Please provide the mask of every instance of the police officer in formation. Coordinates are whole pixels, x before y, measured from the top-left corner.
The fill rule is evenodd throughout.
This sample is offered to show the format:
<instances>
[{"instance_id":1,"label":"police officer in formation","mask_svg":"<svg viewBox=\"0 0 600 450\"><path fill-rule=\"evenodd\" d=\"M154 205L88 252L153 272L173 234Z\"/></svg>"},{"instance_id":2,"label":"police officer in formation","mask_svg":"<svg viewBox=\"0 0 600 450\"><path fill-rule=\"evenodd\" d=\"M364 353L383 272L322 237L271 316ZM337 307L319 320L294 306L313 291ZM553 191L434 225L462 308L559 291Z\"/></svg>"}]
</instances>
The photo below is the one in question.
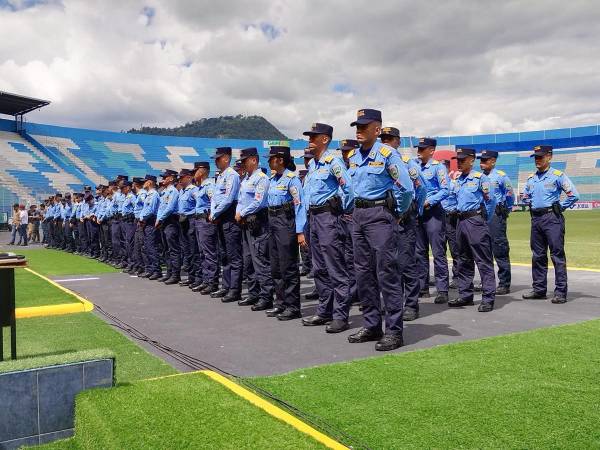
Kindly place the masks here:
<instances>
[{"instance_id":1,"label":"police officer in formation","mask_svg":"<svg viewBox=\"0 0 600 450\"><path fill-rule=\"evenodd\" d=\"M433 254L437 293L433 303L447 303L450 308L474 305L474 276L476 264L481 277L482 300L477 310L488 313L494 309L495 296L509 293L511 280L508 242L506 236L507 219L515 201L511 182L505 173L495 168L499 153L486 149L479 154L481 172L473 169L477 155L473 148L457 148L458 177L450 179L447 165L432 158L437 142L430 138L420 138L416 158L399 154L400 136L398 128L382 126L381 111L361 108L351 126L356 128L356 138L340 141L341 158L330 147L334 127L316 122L305 133L310 143L304 154L305 170L299 179L289 146L271 146L268 153L269 176L256 148L241 149L237 173L231 166L232 148L217 147L214 158L219 174L210 178L210 162L202 161L180 171L164 170L160 186L155 174L131 179L120 174L106 186L84 187L83 193L50 196L45 219L49 232L48 247L93 257L140 277L183 286L226 303L235 302L285 322L302 317L300 293L300 252L306 276L313 272L316 290L304 297L318 301L315 313L302 319L303 326L323 326L328 334L348 330L351 302L359 300L363 317L363 327L348 336L349 343L376 341L375 350L386 351L403 346L403 322L419 318L419 296L428 297L429 246ZM551 167L552 147L540 145L533 150L537 172L529 176L521 198L530 206L533 291L522 296L526 299L546 299L547 251L549 247L556 273L553 303L567 302L567 278L564 245L565 220L562 212L578 201L577 189L563 172ZM449 243L457 279L458 297L448 301L448 265L445 254ZM248 284L248 296L241 298L243 276ZM495 280L494 259L498 265L498 285Z\"/></svg>"}]
</instances>

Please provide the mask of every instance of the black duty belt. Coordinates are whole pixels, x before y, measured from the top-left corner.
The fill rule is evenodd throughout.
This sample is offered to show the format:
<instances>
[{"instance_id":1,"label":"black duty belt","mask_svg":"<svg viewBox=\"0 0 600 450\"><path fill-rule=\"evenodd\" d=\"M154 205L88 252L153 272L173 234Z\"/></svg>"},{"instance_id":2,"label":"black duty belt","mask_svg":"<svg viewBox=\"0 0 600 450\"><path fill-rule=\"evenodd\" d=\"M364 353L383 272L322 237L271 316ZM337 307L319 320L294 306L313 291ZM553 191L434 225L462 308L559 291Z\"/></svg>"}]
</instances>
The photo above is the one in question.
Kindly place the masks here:
<instances>
[{"instance_id":1,"label":"black duty belt","mask_svg":"<svg viewBox=\"0 0 600 450\"><path fill-rule=\"evenodd\" d=\"M326 212L332 212L333 210L330 204L327 203L319 206L310 206L309 209L310 214L318 215L319 214Z\"/></svg>"},{"instance_id":2,"label":"black duty belt","mask_svg":"<svg viewBox=\"0 0 600 450\"><path fill-rule=\"evenodd\" d=\"M277 216L295 211L293 202L288 202L281 205L273 206L269 206L268 209L268 215L273 216Z\"/></svg>"},{"instance_id":3,"label":"black duty belt","mask_svg":"<svg viewBox=\"0 0 600 450\"><path fill-rule=\"evenodd\" d=\"M458 217L460 220L464 220L469 218L477 216L481 216L481 211L479 210L470 210L472 211L458 212Z\"/></svg>"},{"instance_id":4,"label":"black duty belt","mask_svg":"<svg viewBox=\"0 0 600 450\"><path fill-rule=\"evenodd\" d=\"M356 208L370 208L380 206L385 206L386 204L386 200L384 197L383 199L369 200L360 198L356 198L354 202Z\"/></svg>"},{"instance_id":5,"label":"black duty belt","mask_svg":"<svg viewBox=\"0 0 600 450\"><path fill-rule=\"evenodd\" d=\"M198 220L201 220L208 219L209 215L207 212L203 212L205 213L198 213L193 215L194 218Z\"/></svg>"},{"instance_id":6,"label":"black duty belt","mask_svg":"<svg viewBox=\"0 0 600 450\"><path fill-rule=\"evenodd\" d=\"M544 208L539 208L531 209L531 215L537 217L542 216L549 213L553 212L553 208L551 207L548 207Z\"/></svg>"}]
</instances>

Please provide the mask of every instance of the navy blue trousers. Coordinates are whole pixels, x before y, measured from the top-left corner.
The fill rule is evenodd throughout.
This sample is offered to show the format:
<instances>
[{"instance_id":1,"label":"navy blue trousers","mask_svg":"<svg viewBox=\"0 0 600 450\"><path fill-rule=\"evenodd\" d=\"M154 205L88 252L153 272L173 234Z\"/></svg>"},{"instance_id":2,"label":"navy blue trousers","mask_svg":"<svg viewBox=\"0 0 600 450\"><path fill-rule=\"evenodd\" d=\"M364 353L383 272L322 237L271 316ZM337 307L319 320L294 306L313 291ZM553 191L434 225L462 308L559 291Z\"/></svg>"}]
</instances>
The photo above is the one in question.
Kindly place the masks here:
<instances>
[{"instance_id":1,"label":"navy blue trousers","mask_svg":"<svg viewBox=\"0 0 600 450\"><path fill-rule=\"evenodd\" d=\"M143 229L144 237L144 248L146 255L146 261L145 272L151 274L160 274L161 272L159 252L161 236L160 230L154 227L154 220L146 224Z\"/></svg>"},{"instance_id":2,"label":"navy blue trousers","mask_svg":"<svg viewBox=\"0 0 600 450\"><path fill-rule=\"evenodd\" d=\"M511 283L511 268L509 254L510 249L507 237L507 218L494 213L489 225L492 242L492 250L494 258L498 267L498 284L502 286L510 287Z\"/></svg>"},{"instance_id":3,"label":"navy blue trousers","mask_svg":"<svg viewBox=\"0 0 600 450\"><path fill-rule=\"evenodd\" d=\"M299 251L297 237L295 229L295 216L291 213L280 213L276 215L272 214L269 216L270 238L268 243L269 247L270 267L270 275L275 294L275 305L294 311L300 311L300 280L298 263L299 261Z\"/></svg>"},{"instance_id":4,"label":"navy blue trousers","mask_svg":"<svg viewBox=\"0 0 600 450\"><path fill-rule=\"evenodd\" d=\"M567 272L566 257L564 247L565 223L564 215L558 216L551 212L542 216L536 217L532 217L531 224L531 234L530 241L532 252L532 267L533 289L536 293L545 294L547 290L548 250L550 250L550 255L554 266L555 274L555 287L554 294L566 298L568 289L567 280Z\"/></svg>"},{"instance_id":5,"label":"navy blue trousers","mask_svg":"<svg viewBox=\"0 0 600 450\"><path fill-rule=\"evenodd\" d=\"M201 277L200 281L213 286L218 284L218 232L217 225L208 222L206 218L199 218L194 220L195 229L199 252L199 273Z\"/></svg>"},{"instance_id":6,"label":"navy blue trousers","mask_svg":"<svg viewBox=\"0 0 600 450\"><path fill-rule=\"evenodd\" d=\"M343 215L340 222L342 226L344 242L343 246L346 265L349 281L349 299L352 304L358 299L356 280L354 265L354 255L352 238L353 220L351 215Z\"/></svg>"},{"instance_id":7,"label":"navy blue trousers","mask_svg":"<svg viewBox=\"0 0 600 450\"><path fill-rule=\"evenodd\" d=\"M399 232L400 236L398 246L398 258L399 272L401 275L401 286L404 302L404 306L419 310L419 299L420 283L415 248L416 250L416 213L411 213L399 226Z\"/></svg>"},{"instance_id":8,"label":"navy blue trousers","mask_svg":"<svg viewBox=\"0 0 600 450\"><path fill-rule=\"evenodd\" d=\"M164 223L162 228L164 237L163 241L166 245L165 257L167 269L167 275L170 275L171 277L180 278L181 274L181 248L179 239L180 235L180 229L177 217L169 217Z\"/></svg>"},{"instance_id":9,"label":"navy blue trousers","mask_svg":"<svg viewBox=\"0 0 600 450\"><path fill-rule=\"evenodd\" d=\"M458 275L458 245L456 239L456 229L458 221L458 217L457 212L451 213L446 212L445 219L446 243L451 255L452 259L452 279L455 280Z\"/></svg>"},{"instance_id":10,"label":"navy blue trousers","mask_svg":"<svg viewBox=\"0 0 600 450\"><path fill-rule=\"evenodd\" d=\"M253 230L246 227L243 230L243 240L245 249L249 254L253 271L250 283L248 287L248 293L250 297L266 301L271 301L273 297L274 286L271 271L271 267L269 247L269 242L271 238L271 234L269 224L267 220L262 220L258 226ZM252 283L252 289L249 287Z\"/></svg>"},{"instance_id":11,"label":"navy blue trousers","mask_svg":"<svg viewBox=\"0 0 600 450\"><path fill-rule=\"evenodd\" d=\"M427 289L429 281L429 247L431 246L434 262L434 274L436 282L436 288L438 292L448 292L449 281L448 268L448 264L446 253L445 213L440 204L438 204L424 211L423 215L419 220L417 228L417 237L416 244L417 262L419 266L420 289Z\"/></svg>"},{"instance_id":12,"label":"navy blue trousers","mask_svg":"<svg viewBox=\"0 0 600 450\"><path fill-rule=\"evenodd\" d=\"M223 263L222 269L223 277L223 288L229 290L234 290L241 291L243 262L242 253L241 230L240 226L232 219L219 224L218 226L219 246L219 250Z\"/></svg>"}]
</instances>

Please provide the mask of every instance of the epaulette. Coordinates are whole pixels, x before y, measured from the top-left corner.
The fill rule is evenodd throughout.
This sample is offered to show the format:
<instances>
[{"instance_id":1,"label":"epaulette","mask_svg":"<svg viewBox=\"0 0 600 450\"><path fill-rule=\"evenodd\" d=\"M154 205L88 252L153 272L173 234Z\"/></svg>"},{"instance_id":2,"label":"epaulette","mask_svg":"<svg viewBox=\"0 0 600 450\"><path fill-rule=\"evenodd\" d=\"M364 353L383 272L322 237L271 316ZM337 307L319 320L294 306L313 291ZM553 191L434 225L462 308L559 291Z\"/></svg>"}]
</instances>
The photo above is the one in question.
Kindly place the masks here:
<instances>
[{"instance_id":1,"label":"epaulette","mask_svg":"<svg viewBox=\"0 0 600 450\"><path fill-rule=\"evenodd\" d=\"M502 176L505 176L506 174L504 171L500 170L498 170L498 174Z\"/></svg>"},{"instance_id":2,"label":"epaulette","mask_svg":"<svg viewBox=\"0 0 600 450\"><path fill-rule=\"evenodd\" d=\"M402 158L403 162L408 163L410 161L410 157L408 156L402 156Z\"/></svg>"},{"instance_id":3,"label":"epaulette","mask_svg":"<svg viewBox=\"0 0 600 450\"><path fill-rule=\"evenodd\" d=\"M532 178L534 175L534 173L532 173L528 175L528 179Z\"/></svg>"},{"instance_id":4,"label":"epaulette","mask_svg":"<svg viewBox=\"0 0 600 450\"><path fill-rule=\"evenodd\" d=\"M331 163L333 161L334 157L333 155L329 155L324 158L324 162L329 163Z\"/></svg>"},{"instance_id":5,"label":"epaulette","mask_svg":"<svg viewBox=\"0 0 600 450\"><path fill-rule=\"evenodd\" d=\"M259 177L263 177L267 175L261 170L259 170Z\"/></svg>"},{"instance_id":6,"label":"epaulette","mask_svg":"<svg viewBox=\"0 0 600 450\"><path fill-rule=\"evenodd\" d=\"M348 154L348 158L350 158L355 155L355 150L351 150Z\"/></svg>"},{"instance_id":7,"label":"epaulette","mask_svg":"<svg viewBox=\"0 0 600 450\"><path fill-rule=\"evenodd\" d=\"M554 171L553 169L553 174L557 176L561 176L563 173L563 172L557 169L555 169Z\"/></svg>"},{"instance_id":8,"label":"epaulette","mask_svg":"<svg viewBox=\"0 0 600 450\"><path fill-rule=\"evenodd\" d=\"M386 158L390 156L392 152L392 151L390 148L383 146L380 149L380 153Z\"/></svg>"},{"instance_id":9,"label":"epaulette","mask_svg":"<svg viewBox=\"0 0 600 450\"><path fill-rule=\"evenodd\" d=\"M437 160L433 159L431 163L432 165L436 165L441 163Z\"/></svg>"},{"instance_id":10,"label":"epaulette","mask_svg":"<svg viewBox=\"0 0 600 450\"><path fill-rule=\"evenodd\" d=\"M287 175L287 177L292 178L294 178L295 177L295 173L291 172L288 172Z\"/></svg>"},{"instance_id":11,"label":"epaulette","mask_svg":"<svg viewBox=\"0 0 600 450\"><path fill-rule=\"evenodd\" d=\"M477 171L473 173L473 177L476 178L481 178L482 174L481 172L477 172Z\"/></svg>"}]
</instances>

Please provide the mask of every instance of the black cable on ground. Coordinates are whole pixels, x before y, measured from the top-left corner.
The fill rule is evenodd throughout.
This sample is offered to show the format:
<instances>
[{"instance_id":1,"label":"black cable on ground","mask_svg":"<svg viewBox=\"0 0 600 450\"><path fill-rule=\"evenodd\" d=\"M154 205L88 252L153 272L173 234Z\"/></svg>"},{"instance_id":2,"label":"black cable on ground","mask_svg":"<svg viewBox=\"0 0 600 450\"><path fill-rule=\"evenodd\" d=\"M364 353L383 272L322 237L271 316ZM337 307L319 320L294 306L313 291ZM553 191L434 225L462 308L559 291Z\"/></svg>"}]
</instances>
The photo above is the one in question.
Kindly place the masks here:
<instances>
[{"instance_id":1,"label":"black cable on ground","mask_svg":"<svg viewBox=\"0 0 600 450\"><path fill-rule=\"evenodd\" d=\"M274 394L244 378L231 373L220 368L210 363L167 346L151 338L135 328L113 315L104 310L101 306L94 304L94 309L104 316L117 328L128 334L133 338L146 343L193 370L212 370L233 379L238 383L248 388L258 394L272 401L325 434L335 439L350 448L359 449L370 450L367 444L330 424L318 416L301 410L297 407L278 397Z\"/></svg>"}]
</instances>

